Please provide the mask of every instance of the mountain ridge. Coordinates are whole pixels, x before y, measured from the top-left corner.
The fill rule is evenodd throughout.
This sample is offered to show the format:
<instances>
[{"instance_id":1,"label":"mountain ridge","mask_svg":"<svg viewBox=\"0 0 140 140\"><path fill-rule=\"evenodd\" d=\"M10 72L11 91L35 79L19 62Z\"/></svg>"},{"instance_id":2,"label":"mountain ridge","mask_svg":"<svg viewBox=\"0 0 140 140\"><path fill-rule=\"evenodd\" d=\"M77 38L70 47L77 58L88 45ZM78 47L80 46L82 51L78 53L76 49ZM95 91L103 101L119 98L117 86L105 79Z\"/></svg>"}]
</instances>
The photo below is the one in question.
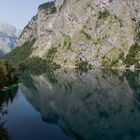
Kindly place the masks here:
<instances>
[{"instance_id":1,"label":"mountain ridge","mask_svg":"<svg viewBox=\"0 0 140 140\"><path fill-rule=\"evenodd\" d=\"M16 46L16 44L18 39L19 33L20 35L20 30L16 29L16 27L15 27L9 23L7 22L0 22L0 57L2 57L6 54L13 50Z\"/></svg>"},{"instance_id":2,"label":"mountain ridge","mask_svg":"<svg viewBox=\"0 0 140 140\"><path fill-rule=\"evenodd\" d=\"M35 39L35 43L31 46L32 50L30 57L35 57L37 56L48 61L51 64L57 64L63 67L94 67L117 68L139 68L140 62L140 9L139 11L140 2L137 0L133 1L133 0L124 1L120 0L86 0L88 1L80 0L57 0L54 2L50 2L40 5L37 14L29 23L24 29L19 39L18 46L22 46L26 42Z\"/></svg>"}]
</instances>

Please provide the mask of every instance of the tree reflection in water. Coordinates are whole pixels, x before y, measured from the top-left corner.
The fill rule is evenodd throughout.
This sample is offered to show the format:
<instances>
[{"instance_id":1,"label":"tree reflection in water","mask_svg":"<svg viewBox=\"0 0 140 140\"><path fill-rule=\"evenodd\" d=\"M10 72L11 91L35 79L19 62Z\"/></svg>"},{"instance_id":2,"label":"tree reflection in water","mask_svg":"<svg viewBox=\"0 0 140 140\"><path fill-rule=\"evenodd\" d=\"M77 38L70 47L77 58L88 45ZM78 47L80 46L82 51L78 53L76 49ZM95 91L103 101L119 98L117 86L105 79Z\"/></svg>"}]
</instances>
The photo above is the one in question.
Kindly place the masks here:
<instances>
[{"instance_id":1,"label":"tree reflection in water","mask_svg":"<svg viewBox=\"0 0 140 140\"><path fill-rule=\"evenodd\" d=\"M0 140L10 140L10 136L7 129L4 127L5 122L1 122L2 118L6 115L8 114L7 107L10 101L10 103L12 103L15 96L17 92L18 88L18 86L15 86L15 87L7 89L8 90L0 90Z\"/></svg>"}]
</instances>

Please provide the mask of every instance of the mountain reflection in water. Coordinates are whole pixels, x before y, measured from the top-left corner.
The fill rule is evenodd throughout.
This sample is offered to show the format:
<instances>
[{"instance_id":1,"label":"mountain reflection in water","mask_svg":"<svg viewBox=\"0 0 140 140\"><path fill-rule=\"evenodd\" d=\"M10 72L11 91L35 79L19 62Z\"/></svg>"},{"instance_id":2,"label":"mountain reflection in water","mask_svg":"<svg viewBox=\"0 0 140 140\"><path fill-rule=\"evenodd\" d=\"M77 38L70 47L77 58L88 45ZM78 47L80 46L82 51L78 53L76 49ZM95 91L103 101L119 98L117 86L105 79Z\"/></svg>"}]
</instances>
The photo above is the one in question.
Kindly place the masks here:
<instances>
[{"instance_id":1,"label":"mountain reflection in water","mask_svg":"<svg viewBox=\"0 0 140 140\"><path fill-rule=\"evenodd\" d=\"M55 71L50 71L40 75L35 75L26 73L21 76L21 84L19 84L19 89L23 94L28 102L39 112L45 124L46 123L56 125L60 127L67 137L63 137L63 139L69 139L102 140L126 140L130 139L135 140L140 140L140 72L129 72L131 71L123 72L114 71L96 70L92 70L86 73L81 73L76 71L72 69L60 69ZM56 139L60 139L57 136ZM46 138L41 138L43 140ZM51 139L55 139L54 137Z\"/></svg>"}]
</instances>

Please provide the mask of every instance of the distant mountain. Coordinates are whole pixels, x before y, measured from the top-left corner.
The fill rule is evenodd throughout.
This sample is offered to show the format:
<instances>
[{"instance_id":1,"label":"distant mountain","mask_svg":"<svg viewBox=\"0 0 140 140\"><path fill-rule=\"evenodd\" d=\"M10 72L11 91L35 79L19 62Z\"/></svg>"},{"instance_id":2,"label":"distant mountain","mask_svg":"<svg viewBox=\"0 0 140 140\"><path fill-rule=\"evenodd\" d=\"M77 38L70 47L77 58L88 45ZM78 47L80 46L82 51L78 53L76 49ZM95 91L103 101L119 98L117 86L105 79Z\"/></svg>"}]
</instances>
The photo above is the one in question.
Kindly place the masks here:
<instances>
[{"instance_id":1,"label":"distant mountain","mask_svg":"<svg viewBox=\"0 0 140 140\"><path fill-rule=\"evenodd\" d=\"M0 22L0 57L4 56L7 52L8 53L16 47L16 42L17 44L18 37L20 33L20 31L15 27L7 22Z\"/></svg>"}]
</instances>

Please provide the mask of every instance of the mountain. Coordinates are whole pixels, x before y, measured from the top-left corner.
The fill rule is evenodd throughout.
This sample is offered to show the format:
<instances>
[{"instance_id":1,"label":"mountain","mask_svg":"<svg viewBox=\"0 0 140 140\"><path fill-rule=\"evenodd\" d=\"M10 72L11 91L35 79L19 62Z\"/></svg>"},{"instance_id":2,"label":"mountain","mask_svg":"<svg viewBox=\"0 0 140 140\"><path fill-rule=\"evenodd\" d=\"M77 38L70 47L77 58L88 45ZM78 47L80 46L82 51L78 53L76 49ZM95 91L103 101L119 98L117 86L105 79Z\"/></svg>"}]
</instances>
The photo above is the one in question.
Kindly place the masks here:
<instances>
[{"instance_id":1,"label":"mountain","mask_svg":"<svg viewBox=\"0 0 140 140\"><path fill-rule=\"evenodd\" d=\"M16 47L16 45L20 31L15 28L15 27L11 25L7 22L2 22L4 23L0 23L0 57L1 57L12 50Z\"/></svg>"},{"instance_id":2,"label":"mountain","mask_svg":"<svg viewBox=\"0 0 140 140\"><path fill-rule=\"evenodd\" d=\"M22 61L23 61L30 57L39 57L46 60L50 64L55 64L60 65L63 67L89 67L124 68L140 68L140 4L140 0L74 0L57 0L54 2L50 2L43 4L39 6L37 14L29 23L24 29L19 39L18 46L20 46L20 49L14 51L8 55L8 59L12 58L16 59L15 52L19 57L22 53Z\"/></svg>"}]
</instances>

